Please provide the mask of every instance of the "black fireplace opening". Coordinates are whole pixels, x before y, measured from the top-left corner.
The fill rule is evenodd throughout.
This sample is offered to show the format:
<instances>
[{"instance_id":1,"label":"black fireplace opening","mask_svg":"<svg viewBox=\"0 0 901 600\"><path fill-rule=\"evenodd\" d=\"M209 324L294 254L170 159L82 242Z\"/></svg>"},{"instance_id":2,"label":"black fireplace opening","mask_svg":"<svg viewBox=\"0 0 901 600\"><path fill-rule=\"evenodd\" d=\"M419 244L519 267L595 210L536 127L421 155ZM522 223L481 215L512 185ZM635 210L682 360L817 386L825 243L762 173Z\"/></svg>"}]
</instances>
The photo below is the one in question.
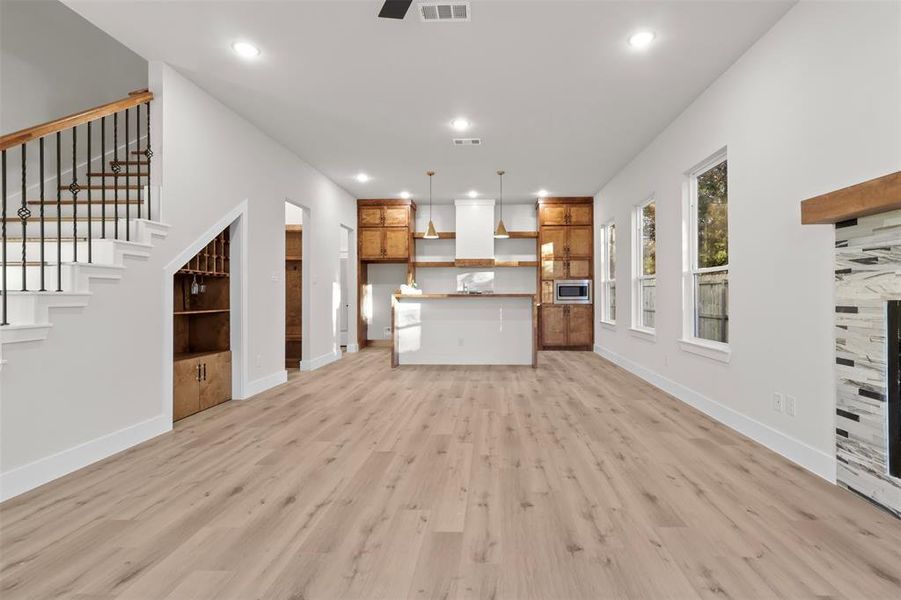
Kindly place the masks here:
<instances>
[{"instance_id":1,"label":"black fireplace opening","mask_svg":"<svg viewBox=\"0 0 901 600\"><path fill-rule=\"evenodd\" d=\"M892 300L887 302L887 357L888 391L888 462L889 472L892 476L901 477L901 300Z\"/></svg>"}]
</instances>

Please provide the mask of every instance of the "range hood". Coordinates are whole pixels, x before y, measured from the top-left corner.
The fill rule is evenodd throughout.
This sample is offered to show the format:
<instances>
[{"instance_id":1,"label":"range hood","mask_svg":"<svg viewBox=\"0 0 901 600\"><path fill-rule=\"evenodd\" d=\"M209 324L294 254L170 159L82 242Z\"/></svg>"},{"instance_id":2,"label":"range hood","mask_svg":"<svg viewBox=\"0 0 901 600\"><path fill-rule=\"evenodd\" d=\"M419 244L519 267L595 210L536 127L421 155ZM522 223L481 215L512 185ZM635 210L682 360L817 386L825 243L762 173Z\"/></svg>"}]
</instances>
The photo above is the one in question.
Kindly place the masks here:
<instances>
[{"instance_id":1,"label":"range hood","mask_svg":"<svg viewBox=\"0 0 901 600\"><path fill-rule=\"evenodd\" d=\"M460 199L455 201L456 225L455 262L457 266L493 266L495 257L494 251L495 203L494 199Z\"/></svg>"}]
</instances>

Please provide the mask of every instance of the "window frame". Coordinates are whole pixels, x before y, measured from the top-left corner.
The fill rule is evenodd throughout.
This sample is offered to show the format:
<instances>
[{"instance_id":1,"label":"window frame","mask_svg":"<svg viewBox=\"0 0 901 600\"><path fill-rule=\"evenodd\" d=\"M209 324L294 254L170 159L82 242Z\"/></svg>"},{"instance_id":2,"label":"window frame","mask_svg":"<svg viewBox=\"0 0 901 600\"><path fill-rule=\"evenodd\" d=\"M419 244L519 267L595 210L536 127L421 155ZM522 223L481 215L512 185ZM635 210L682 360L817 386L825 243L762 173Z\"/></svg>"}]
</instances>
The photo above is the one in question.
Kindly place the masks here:
<instances>
[{"instance_id":1,"label":"window frame","mask_svg":"<svg viewBox=\"0 0 901 600\"><path fill-rule=\"evenodd\" d=\"M683 333L681 343L683 350L728 363L730 356L730 341L724 342L696 337L696 306L697 298L695 280L698 275L723 272L727 273L727 282L731 264L731 256L725 265L714 267L698 267L699 256L698 205L698 178L710 170L728 161L727 147L719 150L686 172L685 217L686 251L683 288ZM727 230L726 235L727 249L731 247L731 224L728 191L728 165L727 167ZM727 297L727 315L732 306ZM727 339L731 339L731 332Z\"/></svg>"},{"instance_id":2,"label":"window frame","mask_svg":"<svg viewBox=\"0 0 901 600\"><path fill-rule=\"evenodd\" d=\"M643 312L641 291L643 282L657 279L656 262L656 228L656 194L651 194L642 202L634 207L633 214L633 251L632 262L633 266L632 289L632 331L640 336L652 339L656 334L656 314L654 327L649 327L643 323ZM653 275L644 275L644 259L643 210L651 204L655 204L655 270Z\"/></svg>"},{"instance_id":3,"label":"window frame","mask_svg":"<svg viewBox=\"0 0 901 600\"><path fill-rule=\"evenodd\" d=\"M611 232L614 232L613 245L613 251L616 252L616 241L615 237L616 225L614 218L601 225L601 274L600 279L601 289L600 297L601 301L600 314L600 323L614 327L616 323L615 312L615 300L616 278L615 272L611 274L611 261L610 242ZM610 311L611 305L614 310Z\"/></svg>"}]
</instances>

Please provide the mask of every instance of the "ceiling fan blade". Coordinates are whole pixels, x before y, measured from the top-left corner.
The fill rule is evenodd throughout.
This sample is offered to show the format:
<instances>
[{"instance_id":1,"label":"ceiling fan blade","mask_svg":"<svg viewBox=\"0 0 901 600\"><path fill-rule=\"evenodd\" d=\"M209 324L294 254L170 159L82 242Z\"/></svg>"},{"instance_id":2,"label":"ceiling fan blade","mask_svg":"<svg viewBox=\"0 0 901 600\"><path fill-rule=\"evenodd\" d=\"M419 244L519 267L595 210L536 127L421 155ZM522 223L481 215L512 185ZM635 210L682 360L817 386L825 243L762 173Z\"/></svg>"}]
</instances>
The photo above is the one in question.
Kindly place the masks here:
<instances>
[{"instance_id":1,"label":"ceiling fan blade","mask_svg":"<svg viewBox=\"0 0 901 600\"><path fill-rule=\"evenodd\" d=\"M378 15L379 18L402 19L403 20L413 0L385 0L385 1Z\"/></svg>"}]
</instances>

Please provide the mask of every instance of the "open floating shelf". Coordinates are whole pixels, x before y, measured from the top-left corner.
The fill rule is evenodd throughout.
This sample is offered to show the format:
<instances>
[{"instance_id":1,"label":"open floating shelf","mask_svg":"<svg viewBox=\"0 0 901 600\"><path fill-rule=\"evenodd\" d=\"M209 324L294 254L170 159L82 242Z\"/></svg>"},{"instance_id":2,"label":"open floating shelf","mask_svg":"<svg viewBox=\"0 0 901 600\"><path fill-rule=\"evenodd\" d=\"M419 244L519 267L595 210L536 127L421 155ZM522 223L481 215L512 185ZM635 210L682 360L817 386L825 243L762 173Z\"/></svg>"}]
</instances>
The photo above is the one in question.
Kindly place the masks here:
<instances>
[{"instance_id":1,"label":"open floating shelf","mask_svg":"<svg viewBox=\"0 0 901 600\"><path fill-rule=\"evenodd\" d=\"M519 261L513 260L511 261L496 261L491 265L459 265L454 261L418 261L413 263L415 267L420 268L504 268L527 267L539 267L539 261L535 260Z\"/></svg>"},{"instance_id":2,"label":"open floating shelf","mask_svg":"<svg viewBox=\"0 0 901 600\"><path fill-rule=\"evenodd\" d=\"M538 231L509 231L508 233L510 239L519 239L538 238ZM452 231L443 231L438 233L438 239L456 239L456 232ZM412 235L416 239L424 239L424 232L417 232Z\"/></svg>"}]
</instances>

